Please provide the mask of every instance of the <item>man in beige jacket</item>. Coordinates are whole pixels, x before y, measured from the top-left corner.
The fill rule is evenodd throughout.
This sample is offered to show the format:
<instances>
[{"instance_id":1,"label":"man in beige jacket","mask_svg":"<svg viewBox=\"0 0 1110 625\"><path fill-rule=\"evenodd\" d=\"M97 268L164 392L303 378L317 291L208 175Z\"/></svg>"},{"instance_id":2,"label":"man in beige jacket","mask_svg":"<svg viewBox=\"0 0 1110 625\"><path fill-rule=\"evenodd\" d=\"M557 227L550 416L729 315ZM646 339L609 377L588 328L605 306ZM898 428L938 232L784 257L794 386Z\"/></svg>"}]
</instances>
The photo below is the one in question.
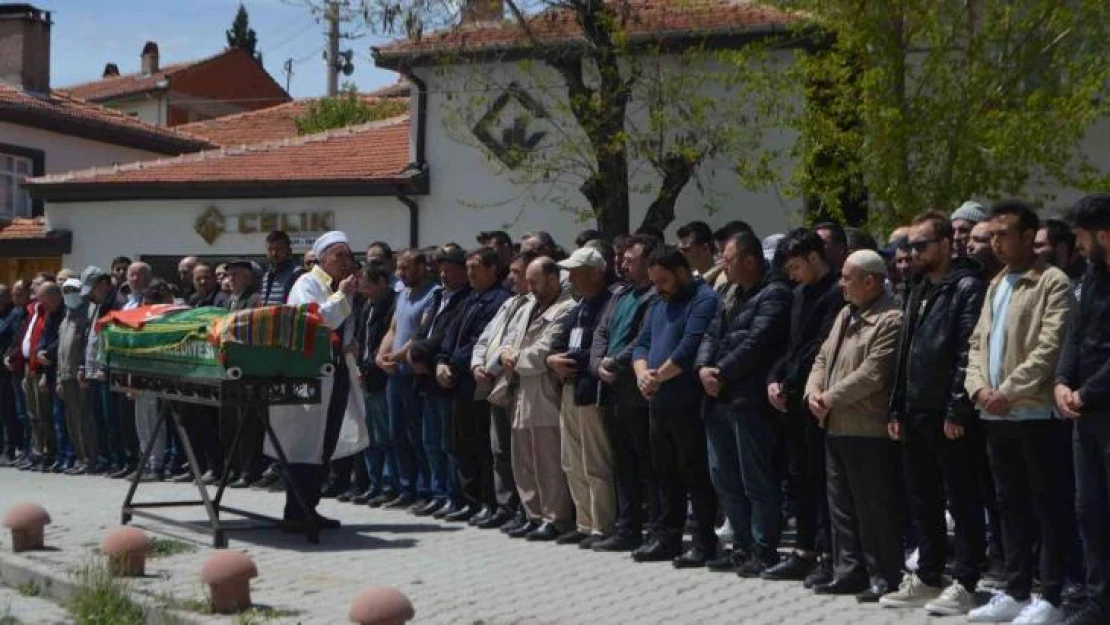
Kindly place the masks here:
<instances>
[{"instance_id":1,"label":"man in beige jacket","mask_svg":"<svg viewBox=\"0 0 1110 625\"><path fill-rule=\"evenodd\" d=\"M1055 623L1062 621L1061 598L1067 560L1078 557L1075 540L1076 530L1071 472L1070 424L1057 418L1053 410L1053 384L1073 297L1068 276L1037 257L1033 246L1040 219L1028 205L1018 201L1004 201L992 207L992 248L1004 267L991 283L970 343L965 387L978 406L985 426L988 456L998 499L1005 558L1005 592L997 594L988 604L969 612L969 622ZM1039 575L1043 596L1032 601L1033 543L1039 543Z\"/></svg>"},{"instance_id":2,"label":"man in beige jacket","mask_svg":"<svg viewBox=\"0 0 1110 625\"><path fill-rule=\"evenodd\" d=\"M899 584L901 565L901 527L897 477L898 448L887 436L887 416L902 316L893 298L885 291L886 264L878 254L867 249L852 253L843 264L841 282L847 306L838 314L827 340L822 345L808 379L805 394L811 412L826 430L826 471L834 559L834 581L813 588L819 594L855 594L860 602L874 602Z\"/></svg>"},{"instance_id":3,"label":"man in beige jacket","mask_svg":"<svg viewBox=\"0 0 1110 625\"><path fill-rule=\"evenodd\" d=\"M507 534L536 541L554 540L572 528L573 512L566 476L563 471L561 459L560 414L562 383L545 361L553 351L553 342L563 322L576 303L561 286L559 266L550 257L539 257L528 266L525 277L530 286L533 302L521 307L511 320L501 347L499 360L507 375L515 375L518 385L514 394L511 442L512 465L518 494L530 522Z\"/></svg>"}]
</instances>

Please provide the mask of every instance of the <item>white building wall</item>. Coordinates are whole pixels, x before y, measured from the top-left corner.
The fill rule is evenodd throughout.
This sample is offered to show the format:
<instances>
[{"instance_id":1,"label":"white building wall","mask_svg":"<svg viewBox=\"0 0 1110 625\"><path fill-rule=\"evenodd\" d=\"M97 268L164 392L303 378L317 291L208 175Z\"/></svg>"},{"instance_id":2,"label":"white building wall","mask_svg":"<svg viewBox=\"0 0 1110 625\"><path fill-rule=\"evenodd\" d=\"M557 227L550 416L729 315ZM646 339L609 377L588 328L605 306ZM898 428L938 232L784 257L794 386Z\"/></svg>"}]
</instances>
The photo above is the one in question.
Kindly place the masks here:
<instances>
[{"instance_id":1,"label":"white building wall","mask_svg":"<svg viewBox=\"0 0 1110 625\"><path fill-rule=\"evenodd\" d=\"M160 93L143 94L132 98L103 102L102 105L134 116L142 121L153 125L162 126L167 125L168 117L166 98Z\"/></svg>"},{"instance_id":2,"label":"white building wall","mask_svg":"<svg viewBox=\"0 0 1110 625\"><path fill-rule=\"evenodd\" d=\"M32 127L0 122L0 143L14 144L44 151L45 155L45 173L50 174L92 167L127 163L165 156L159 154L56 133Z\"/></svg>"},{"instance_id":3,"label":"white building wall","mask_svg":"<svg viewBox=\"0 0 1110 625\"><path fill-rule=\"evenodd\" d=\"M195 231L196 220L210 207L216 207L227 217L244 213L270 213L333 212L333 227L346 232L356 253L361 254L370 242L382 240L397 248L405 248L409 242L409 210L394 197L321 197L268 200L149 200L67 203L51 202L45 207L50 228L71 230L74 234L72 251L62 259L66 267L83 267L90 264L105 266L116 256L125 255L135 258L146 255L179 257L189 255L234 256L264 254L266 232L242 233L227 230L209 246ZM290 233L293 237L313 235Z\"/></svg>"},{"instance_id":4,"label":"white building wall","mask_svg":"<svg viewBox=\"0 0 1110 625\"><path fill-rule=\"evenodd\" d=\"M473 245L477 230L506 229L515 238L530 230L545 229L565 246L583 229L597 226L586 214L589 205L578 189L581 180L572 174L585 169L578 167L558 168L569 174L561 178L530 184L521 173L509 170L478 142L470 128L508 84L515 81L537 99L552 98L563 93L561 77L538 62L526 65L494 64L419 69L419 76L426 82L429 94L426 150L432 179L431 194L417 198L421 208L420 244L424 245L454 240L464 246ZM732 168L731 158L723 157L702 167L701 180L707 183L703 193L692 181L679 197L670 231L693 219L703 219L715 227L737 218L747 221L762 235L784 231L798 222L800 201L785 198L780 189L771 188L755 192L743 189ZM632 163L631 228L638 228L654 196L659 175L645 163ZM583 137L564 138L578 130L574 123L552 126L536 121L529 128L549 131L540 147L562 139L586 147ZM764 137L765 149L786 149L792 140L792 134L778 130ZM559 115L560 104L549 100L541 102L553 117ZM779 164L783 179L788 177L792 163L785 159ZM557 150L540 158L567 158L566 150ZM630 119L644 112L634 105L629 108Z\"/></svg>"}]
</instances>

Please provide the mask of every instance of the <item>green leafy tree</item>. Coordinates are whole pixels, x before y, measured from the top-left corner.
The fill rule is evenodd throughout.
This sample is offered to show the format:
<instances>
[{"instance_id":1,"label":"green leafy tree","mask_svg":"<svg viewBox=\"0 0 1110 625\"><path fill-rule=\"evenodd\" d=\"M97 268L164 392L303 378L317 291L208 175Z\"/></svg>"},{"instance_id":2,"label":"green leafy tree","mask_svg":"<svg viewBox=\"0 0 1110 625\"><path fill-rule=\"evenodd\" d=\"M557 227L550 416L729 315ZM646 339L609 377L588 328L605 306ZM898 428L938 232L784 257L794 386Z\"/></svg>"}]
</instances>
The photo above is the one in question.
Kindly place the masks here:
<instances>
[{"instance_id":1,"label":"green leafy tree","mask_svg":"<svg viewBox=\"0 0 1110 625\"><path fill-rule=\"evenodd\" d=\"M896 225L923 209L948 209L969 198L1026 193L1041 201L1051 200L1051 185L1090 188L1100 185L1099 175L1081 145L1094 123L1107 113L1103 98L1110 75L1110 5L1101 0L790 0L776 5L806 12L823 37L796 68L795 77L808 89L808 105L795 121L800 137L796 146L799 163L795 179L799 191L808 196L814 213L842 217L866 202L872 224L880 227Z\"/></svg>"},{"instance_id":2,"label":"green leafy tree","mask_svg":"<svg viewBox=\"0 0 1110 625\"><path fill-rule=\"evenodd\" d=\"M611 236L632 230L630 203L647 200L645 224L663 228L674 220L676 202L685 188L696 185L711 212L723 198L720 170L737 177L743 187L756 191L774 184L778 151L766 148L763 139L769 129L781 126L789 97L779 91L774 50L779 42L774 36L723 50L692 38L677 48L655 38L637 36L639 0L504 0L505 14L492 16L501 27L514 30L520 44L504 55L486 55L476 62L464 50L444 51L439 64L452 66L450 72L437 71L437 89L452 94L443 123L456 143L490 147L473 132L501 96L517 86L545 109L526 104L509 129L496 130L507 149L482 150L492 168L530 192L575 213L582 221L594 221L602 232ZM369 0L363 4L369 21L386 30L402 30L411 39L420 40L426 32L454 28L461 22L456 3L448 0ZM551 23L562 23L581 33L581 43L547 36ZM675 0L669 11L705 10L705 2ZM476 1L465 7L464 12L483 5Z\"/></svg>"},{"instance_id":3,"label":"green leafy tree","mask_svg":"<svg viewBox=\"0 0 1110 625\"><path fill-rule=\"evenodd\" d=\"M408 102L404 99L371 99L360 97L354 85L347 84L338 96L330 98L320 98L310 103L305 113L293 120L300 135L319 133L331 129L339 128L397 117L408 113Z\"/></svg>"},{"instance_id":4,"label":"green leafy tree","mask_svg":"<svg viewBox=\"0 0 1110 625\"><path fill-rule=\"evenodd\" d=\"M257 34L250 26L248 13L244 6L240 3L231 28L225 32L228 48L240 48L248 53L262 66L263 60L261 52L257 50Z\"/></svg>"}]
</instances>

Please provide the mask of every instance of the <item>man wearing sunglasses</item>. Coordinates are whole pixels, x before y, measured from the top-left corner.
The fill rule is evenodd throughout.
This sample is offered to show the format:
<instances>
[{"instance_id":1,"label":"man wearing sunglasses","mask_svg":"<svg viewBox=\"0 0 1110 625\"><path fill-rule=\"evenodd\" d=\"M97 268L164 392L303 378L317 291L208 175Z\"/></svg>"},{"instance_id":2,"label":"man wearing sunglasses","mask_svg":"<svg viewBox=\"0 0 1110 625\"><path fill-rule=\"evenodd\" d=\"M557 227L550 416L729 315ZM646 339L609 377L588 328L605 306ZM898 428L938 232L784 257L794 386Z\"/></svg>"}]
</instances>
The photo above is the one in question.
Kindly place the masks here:
<instances>
[{"instance_id":1,"label":"man wearing sunglasses","mask_svg":"<svg viewBox=\"0 0 1110 625\"><path fill-rule=\"evenodd\" d=\"M930 613L951 615L967 613L973 606L973 595L980 576L979 566L985 554L984 503L978 477L984 447L976 410L964 387L969 338L976 325L983 300L984 288L981 265L965 256L952 258L954 231L948 219L940 213L927 213L915 219L907 240L912 272L919 281L906 295L889 426L890 437L900 441L911 515L918 530L919 566L917 573L907 575L898 590L883 597L879 603L890 608L926 608ZM948 546L944 512L947 501L955 523L953 584L942 590Z\"/></svg>"}]
</instances>

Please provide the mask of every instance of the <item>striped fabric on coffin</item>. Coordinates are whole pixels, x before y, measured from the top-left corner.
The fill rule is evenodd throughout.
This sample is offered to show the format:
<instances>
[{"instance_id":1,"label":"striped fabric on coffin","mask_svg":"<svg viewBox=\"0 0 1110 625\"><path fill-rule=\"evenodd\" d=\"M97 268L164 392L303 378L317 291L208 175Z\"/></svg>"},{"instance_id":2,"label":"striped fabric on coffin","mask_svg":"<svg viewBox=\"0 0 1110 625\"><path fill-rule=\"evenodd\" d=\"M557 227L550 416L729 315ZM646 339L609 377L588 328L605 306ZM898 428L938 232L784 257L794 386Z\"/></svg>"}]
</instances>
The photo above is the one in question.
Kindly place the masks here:
<instances>
[{"instance_id":1,"label":"striped fabric on coffin","mask_svg":"<svg viewBox=\"0 0 1110 625\"><path fill-rule=\"evenodd\" d=\"M213 320L209 328L209 340L218 345L229 343L237 343L250 346L260 346L275 347L296 351L306 356L313 354L317 326L323 323L316 303L300 306L269 306L235 312L221 318Z\"/></svg>"}]
</instances>

